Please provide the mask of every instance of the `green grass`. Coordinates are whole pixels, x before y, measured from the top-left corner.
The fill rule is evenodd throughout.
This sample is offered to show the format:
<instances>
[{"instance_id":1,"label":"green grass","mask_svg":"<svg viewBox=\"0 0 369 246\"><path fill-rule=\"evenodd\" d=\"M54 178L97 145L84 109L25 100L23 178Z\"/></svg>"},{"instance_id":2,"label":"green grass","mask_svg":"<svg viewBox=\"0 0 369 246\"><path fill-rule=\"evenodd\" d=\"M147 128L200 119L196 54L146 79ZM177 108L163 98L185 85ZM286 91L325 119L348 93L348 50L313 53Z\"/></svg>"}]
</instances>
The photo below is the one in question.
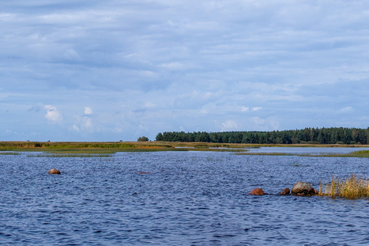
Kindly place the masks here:
<instances>
[{"instance_id":1,"label":"green grass","mask_svg":"<svg viewBox=\"0 0 369 246\"><path fill-rule=\"evenodd\" d=\"M352 175L342 180L333 176L331 182L328 184L320 184L319 195L323 196L338 197L342 197L350 199L369 198L369 179L359 178L354 175Z\"/></svg>"},{"instance_id":2,"label":"green grass","mask_svg":"<svg viewBox=\"0 0 369 246\"><path fill-rule=\"evenodd\" d=\"M14 152L0 152L0 155L20 155L20 153Z\"/></svg>"},{"instance_id":3,"label":"green grass","mask_svg":"<svg viewBox=\"0 0 369 246\"><path fill-rule=\"evenodd\" d=\"M368 158L369 156L369 150L362 150L364 151L359 151L353 152L348 154L348 156L357 157L361 157Z\"/></svg>"},{"instance_id":4,"label":"green grass","mask_svg":"<svg viewBox=\"0 0 369 246\"><path fill-rule=\"evenodd\" d=\"M245 153L249 148L270 147L353 147L353 145L341 145L297 144L286 145L256 144L242 144L220 143L188 142L169 142L159 141L137 142L35 142L26 141L22 142L0 142L0 151L26 151L49 152L56 153L60 152L65 153L83 153L87 154L92 153L101 154L121 152L175 151L209 151L242 152L242 154L251 155L270 155L272 156L295 155L297 154L275 153ZM369 151L359 151L353 153L341 155L337 154L311 155L298 155L301 156L328 157L369 157ZM186 148L175 148L177 147L188 147ZM364 147L361 144L360 147Z\"/></svg>"},{"instance_id":5,"label":"green grass","mask_svg":"<svg viewBox=\"0 0 369 246\"><path fill-rule=\"evenodd\" d=\"M363 151L355 151L350 153L342 154L322 154L318 155L304 154L299 155L299 156L316 157L350 157L365 158L369 158L369 151L365 150Z\"/></svg>"},{"instance_id":6,"label":"green grass","mask_svg":"<svg viewBox=\"0 0 369 246\"><path fill-rule=\"evenodd\" d=\"M235 144L200 143L192 142L194 143L164 142L122 142L30 142L0 142L0 151L32 151L43 152L86 153L103 153L130 152L166 151L242 151L238 148L245 148L245 145ZM188 149L184 148L175 148L178 147L189 147ZM213 148L220 148L218 149L211 149ZM220 149L222 148L229 148L227 149Z\"/></svg>"}]
</instances>

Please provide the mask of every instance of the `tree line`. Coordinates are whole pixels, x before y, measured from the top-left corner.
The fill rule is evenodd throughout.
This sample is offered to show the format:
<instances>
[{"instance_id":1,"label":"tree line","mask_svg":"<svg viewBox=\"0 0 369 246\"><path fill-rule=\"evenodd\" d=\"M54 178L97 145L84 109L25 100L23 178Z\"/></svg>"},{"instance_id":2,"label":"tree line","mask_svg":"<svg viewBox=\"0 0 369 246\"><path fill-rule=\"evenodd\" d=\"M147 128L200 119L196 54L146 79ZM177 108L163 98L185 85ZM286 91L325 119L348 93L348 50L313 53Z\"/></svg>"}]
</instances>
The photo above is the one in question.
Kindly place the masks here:
<instances>
[{"instance_id":1,"label":"tree line","mask_svg":"<svg viewBox=\"0 0 369 246\"><path fill-rule=\"evenodd\" d=\"M365 129L353 128L346 128L341 127L337 128L307 128L299 130L267 131L243 131L221 132L182 132L168 132L158 133L156 137L156 141L194 142L230 143L261 144L305 144L303 143L312 144L369 144L369 128Z\"/></svg>"}]
</instances>

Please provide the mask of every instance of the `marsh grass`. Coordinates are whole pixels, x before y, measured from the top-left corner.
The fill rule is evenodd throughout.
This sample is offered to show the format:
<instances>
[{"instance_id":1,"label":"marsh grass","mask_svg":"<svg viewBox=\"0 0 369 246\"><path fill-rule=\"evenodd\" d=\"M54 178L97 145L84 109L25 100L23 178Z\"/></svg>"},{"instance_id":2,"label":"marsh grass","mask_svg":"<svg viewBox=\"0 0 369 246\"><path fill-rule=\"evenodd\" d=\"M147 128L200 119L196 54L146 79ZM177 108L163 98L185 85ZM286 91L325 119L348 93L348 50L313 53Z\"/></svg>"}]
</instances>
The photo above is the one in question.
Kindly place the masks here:
<instances>
[{"instance_id":1,"label":"marsh grass","mask_svg":"<svg viewBox=\"0 0 369 246\"><path fill-rule=\"evenodd\" d=\"M369 156L369 150L364 150L360 151L356 151L348 154L349 156L351 155L353 157L363 157L368 158Z\"/></svg>"},{"instance_id":2,"label":"marsh grass","mask_svg":"<svg viewBox=\"0 0 369 246\"><path fill-rule=\"evenodd\" d=\"M365 158L369 158L369 151L365 150L363 151L355 151L350 153L340 154L300 154L297 156L306 157L350 157Z\"/></svg>"},{"instance_id":3,"label":"marsh grass","mask_svg":"<svg viewBox=\"0 0 369 246\"><path fill-rule=\"evenodd\" d=\"M256 153L248 152L244 152L246 153L238 153L235 155L255 155L260 156L258 155L273 156L294 156L294 154L286 153L265 153L259 152L261 153L257 152L259 153L254 152Z\"/></svg>"},{"instance_id":4,"label":"marsh grass","mask_svg":"<svg viewBox=\"0 0 369 246\"><path fill-rule=\"evenodd\" d=\"M95 158L101 157L105 158L114 156L112 155L114 154L95 154L77 153L64 153L60 154L52 153L42 153L40 154L30 154L26 156L29 157L36 157L55 158L60 158L75 157L84 158L88 157Z\"/></svg>"},{"instance_id":5,"label":"marsh grass","mask_svg":"<svg viewBox=\"0 0 369 246\"><path fill-rule=\"evenodd\" d=\"M20 155L20 153L14 152L0 152L0 155Z\"/></svg>"},{"instance_id":6,"label":"marsh grass","mask_svg":"<svg viewBox=\"0 0 369 246\"><path fill-rule=\"evenodd\" d=\"M354 175L352 175L344 179L337 178L333 175L331 182L327 184L320 183L319 195L323 196L338 197L342 197L350 199L367 198L369 197L369 179L359 178Z\"/></svg>"},{"instance_id":7,"label":"marsh grass","mask_svg":"<svg viewBox=\"0 0 369 246\"><path fill-rule=\"evenodd\" d=\"M239 144L230 144L208 143L191 142L189 143L156 141L142 142L30 142L0 142L0 151L26 151L33 152L33 151L42 152L85 153L105 153L128 152L141 152L164 151L243 151L239 148L245 148L256 147L254 146ZM187 148L175 148L177 147L189 147ZM228 149L221 149L226 148Z\"/></svg>"},{"instance_id":8,"label":"marsh grass","mask_svg":"<svg viewBox=\"0 0 369 246\"><path fill-rule=\"evenodd\" d=\"M0 151L45 152L82 153L98 153L135 152L169 151L209 151L242 152L247 155L272 155L276 156L281 155L287 155L289 156L297 154L275 153L246 153L247 149L265 147L347 147L365 147L362 145L358 146L350 145L330 145L308 144L292 144L288 145L272 144L245 144L223 143L193 142L168 142L164 141L134 142L62 142L37 142L25 141L1 142L0 140ZM369 151L358 151L349 154L315 155L296 155L299 156L328 157L369 157ZM185 148L175 148L177 147L187 147Z\"/></svg>"}]
</instances>

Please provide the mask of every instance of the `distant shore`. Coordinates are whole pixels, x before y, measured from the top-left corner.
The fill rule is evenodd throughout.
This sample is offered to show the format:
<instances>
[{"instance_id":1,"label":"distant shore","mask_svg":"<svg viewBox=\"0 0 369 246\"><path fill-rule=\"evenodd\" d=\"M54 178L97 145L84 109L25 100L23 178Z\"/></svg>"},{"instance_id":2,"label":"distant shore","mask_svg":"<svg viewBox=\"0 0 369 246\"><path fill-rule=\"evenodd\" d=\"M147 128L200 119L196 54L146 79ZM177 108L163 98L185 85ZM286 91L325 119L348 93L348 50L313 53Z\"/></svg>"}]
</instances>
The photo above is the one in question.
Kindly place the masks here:
<instances>
[{"instance_id":1,"label":"distant shore","mask_svg":"<svg viewBox=\"0 0 369 246\"><path fill-rule=\"evenodd\" d=\"M164 151L216 151L239 152L243 154L263 155L263 153L247 153L247 149L251 148L270 147L330 147L334 148L345 147L355 148L356 147L369 147L369 145L351 144L350 145L344 144L244 144L193 142L176 142L154 141L129 141L125 142L121 141L117 142L48 142L18 141L2 141L0 144L0 151L37 151L44 152L67 153L105 153L128 152ZM369 153L361 151L360 157L369 157ZM353 153L349 155L352 156Z\"/></svg>"}]
</instances>

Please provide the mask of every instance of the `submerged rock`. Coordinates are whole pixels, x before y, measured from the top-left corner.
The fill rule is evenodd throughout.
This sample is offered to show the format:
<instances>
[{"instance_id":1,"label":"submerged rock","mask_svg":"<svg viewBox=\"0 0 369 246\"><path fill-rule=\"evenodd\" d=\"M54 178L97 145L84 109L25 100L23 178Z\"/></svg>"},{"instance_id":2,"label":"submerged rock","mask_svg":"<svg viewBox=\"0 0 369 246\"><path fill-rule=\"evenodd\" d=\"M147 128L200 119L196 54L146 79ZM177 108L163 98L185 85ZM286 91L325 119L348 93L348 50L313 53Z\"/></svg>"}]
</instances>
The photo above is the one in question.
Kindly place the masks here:
<instances>
[{"instance_id":1,"label":"submerged rock","mask_svg":"<svg viewBox=\"0 0 369 246\"><path fill-rule=\"evenodd\" d=\"M290 189L288 188L286 188L282 190L283 191L278 194L280 195L290 195Z\"/></svg>"},{"instance_id":2,"label":"submerged rock","mask_svg":"<svg viewBox=\"0 0 369 246\"><path fill-rule=\"evenodd\" d=\"M139 172L139 174L152 174L149 172Z\"/></svg>"},{"instance_id":3,"label":"submerged rock","mask_svg":"<svg viewBox=\"0 0 369 246\"><path fill-rule=\"evenodd\" d=\"M303 196L308 196L316 194L316 190L312 188L311 184L306 182L298 182L293 186L292 191L291 190L292 195Z\"/></svg>"},{"instance_id":4,"label":"submerged rock","mask_svg":"<svg viewBox=\"0 0 369 246\"><path fill-rule=\"evenodd\" d=\"M48 172L48 174L61 174L60 170L54 169L50 169Z\"/></svg>"},{"instance_id":5,"label":"submerged rock","mask_svg":"<svg viewBox=\"0 0 369 246\"><path fill-rule=\"evenodd\" d=\"M254 189L248 193L251 195L265 195L264 191L260 188L255 188L257 189Z\"/></svg>"}]
</instances>

